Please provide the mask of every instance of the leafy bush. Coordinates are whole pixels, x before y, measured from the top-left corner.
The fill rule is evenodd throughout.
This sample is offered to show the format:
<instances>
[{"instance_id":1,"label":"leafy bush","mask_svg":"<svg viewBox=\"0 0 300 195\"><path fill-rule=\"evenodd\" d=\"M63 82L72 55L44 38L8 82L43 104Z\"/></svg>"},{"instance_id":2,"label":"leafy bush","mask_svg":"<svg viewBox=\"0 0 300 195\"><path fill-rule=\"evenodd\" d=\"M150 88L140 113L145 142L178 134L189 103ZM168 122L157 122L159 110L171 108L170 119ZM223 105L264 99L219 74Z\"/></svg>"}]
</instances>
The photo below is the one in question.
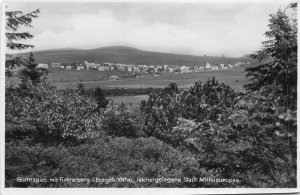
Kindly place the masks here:
<instances>
[{"instance_id":1,"label":"leafy bush","mask_svg":"<svg viewBox=\"0 0 300 195\"><path fill-rule=\"evenodd\" d=\"M143 121L143 117L141 112L139 108L132 107L124 105L123 103L118 106L110 107L105 110L103 117L103 129L107 135L120 137L124 136L130 138L135 138L139 137L144 136L144 134L142 130Z\"/></svg>"},{"instance_id":2,"label":"leafy bush","mask_svg":"<svg viewBox=\"0 0 300 195\"><path fill-rule=\"evenodd\" d=\"M203 168L208 171L212 171L216 174L226 178L238 178L241 182L238 186L265 187L291 187L296 185L296 175L294 170L296 170L296 132L295 113L282 114L285 108L282 104L281 99L276 96L276 91L271 90L264 93L259 93L253 92L245 94L237 94L229 87L210 79L206 84L197 83L188 90L180 92L175 84L171 84L159 94L150 97L149 101L141 103L141 107L145 115L146 134L153 136L166 142L179 149L188 150L193 153L199 164Z\"/></svg>"},{"instance_id":3,"label":"leafy bush","mask_svg":"<svg viewBox=\"0 0 300 195\"><path fill-rule=\"evenodd\" d=\"M62 146L54 147L45 147L39 144L35 145L30 145L24 140L17 142L6 143L6 187L25 187L99 187L163 187L186 186L189 184L181 183L157 183L159 184L149 182L143 183L136 182L136 177L145 177L152 178L163 177L180 178L189 174L207 174L204 170L199 169L195 158L187 152L181 152L162 142L152 137L148 138L129 139L127 138L112 138L108 137L104 139L101 138L89 143L71 147ZM23 177L52 178L56 177L89 178L95 177L102 178L111 178L126 177L134 180L132 182L118 182L106 184L104 183L63 183L59 182L55 183L41 183L17 182L16 177Z\"/></svg>"},{"instance_id":4,"label":"leafy bush","mask_svg":"<svg viewBox=\"0 0 300 195\"><path fill-rule=\"evenodd\" d=\"M61 160L65 158L67 154L67 150L62 146L50 147L44 147L40 144L34 145L29 144L27 140L25 139L21 141L7 142L5 145L5 160L6 164L5 169L5 185L8 187L25 187L34 186L36 183L29 183L17 182L17 177L30 177L41 178L56 177L58 173L58 167ZM39 183L38 186L45 187L50 184Z\"/></svg>"},{"instance_id":5,"label":"leafy bush","mask_svg":"<svg viewBox=\"0 0 300 195\"><path fill-rule=\"evenodd\" d=\"M171 132L182 138L181 146L182 145L197 156L198 161L201 166L207 170L213 170L224 177L231 178L238 178L243 182L239 185L254 187L292 187L296 185L296 175L294 171L296 167L296 128L295 124L288 129L280 121L284 120L287 122L292 119L292 115L288 116L281 116L282 108L276 105L275 101L272 101L272 96L268 98L259 94L250 93L237 98L237 102L234 107L223 110L223 113L215 120L210 120L206 119L200 122L180 118L177 124Z\"/></svg>"},{"instance_id":6,"label":"leafy bush","mask_svg":"<svg viewBox=\"0 0 300 195\"><path fill-rule=\"evenodd\" d=\"M213 78L205 83L197 82L189 89L184 91L180 91L174 82L160 92L159 94L151 95L148 101L143 101L141 104L141 109L145 115L145 131L147 135L154 136L171 144L174 146L179 146L183 140L179 137L173 136L173 128L177 123L179 118L191 119L201 123L204 120L217 120L219 115L223 114L224 109L234 106L235 96L235 91L225 84L220 84Z\"/></svg>"},{"instance_id":7,"label":"leafy bush","mask_svg":"<svg viewBox=\"0 0 300 195\"><path fill-rule=\"evenodd\" d=\"M47 128L43 128L57 137L67 138L65 137L87 138L98 137L101 133L102 114L97 109L97 103L89 97L81 94L77 91L72 91L72 93L64 94L57 91L54 86L50 84L47 80L43 80L41 83L33 84L30 80L26 80L26 93L19 94L18 91L12 92L6 95L6 121L20 122L22 123L26 122L32 125L37 124L45 124Z\"/></svg>"}]
</instances>

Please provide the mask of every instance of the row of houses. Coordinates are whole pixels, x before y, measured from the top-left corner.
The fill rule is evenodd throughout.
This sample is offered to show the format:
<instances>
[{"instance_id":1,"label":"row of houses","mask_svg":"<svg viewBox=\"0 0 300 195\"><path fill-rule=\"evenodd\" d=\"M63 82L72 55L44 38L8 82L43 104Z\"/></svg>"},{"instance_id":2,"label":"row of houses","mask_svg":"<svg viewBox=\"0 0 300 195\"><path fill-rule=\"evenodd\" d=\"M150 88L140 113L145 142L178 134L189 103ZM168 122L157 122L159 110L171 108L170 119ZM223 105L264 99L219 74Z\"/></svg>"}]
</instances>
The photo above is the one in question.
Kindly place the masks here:
<instances>
[{"instance_id":1,"label":"row of houses","mask_svg":"<svg viewBox=\"0 0 300 195\"><path fill-rule=\"evenodd\" d=\"M213 71L224 70L243 66L250 65L250 62L244 63L246 62L237 62L233 64L219 64L213 65L208 62L204 65L193 66L183 65L138 65L128 64L114 63L106 62L101 64L99 63L91 63L86 61L83 63L51 63L50 66L52 68L59 68L69 70L74 69L78 70L82 70L87 69L87 70L110 71L119 71L138 72L153 73L164 72L185 73L190 72ZM48 64L39 64L40 67L48 68Z\"/></svg>"}]
</instances>

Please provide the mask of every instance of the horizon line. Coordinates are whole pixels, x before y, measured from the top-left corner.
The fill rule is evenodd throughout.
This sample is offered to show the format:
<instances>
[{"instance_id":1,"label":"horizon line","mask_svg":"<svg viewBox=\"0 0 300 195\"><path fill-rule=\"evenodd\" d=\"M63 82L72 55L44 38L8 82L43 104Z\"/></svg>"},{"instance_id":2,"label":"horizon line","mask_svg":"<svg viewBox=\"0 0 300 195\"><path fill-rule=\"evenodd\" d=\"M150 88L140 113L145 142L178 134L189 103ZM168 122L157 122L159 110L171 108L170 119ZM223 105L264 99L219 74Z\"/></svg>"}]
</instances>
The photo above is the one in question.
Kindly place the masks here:
<instances>
[{"instance_id":1,"label":"horizon line","mask_svg":"<svg viewBox=\"0 0 300 195\"><path fill-rule=\"evenodd\" d=\"M150 52L161 53L168 54L181 55L190 56L207 57L211 57L236 58L243 58L248 57L246 56L250 54L245 54L239 57L232 57L223 55L219 56L208 55L206 54L198 55L190 54L176 53L164 52L149 50L145 50L130 46L120 45L112 45L108 46L98 47L90 49L86 49L70 47L56 48L50 49L34 50L34 48L30 49L28 49L26 50L28 51L19 51L13 50L16 52L10 53L6 51L5 54L11 55L22 54L33 52L33 53L36 52L53 51L58 50L56 51L63 50L82 50L86 51L100 49L108 48L119 47L128 48L141 51ZM32 50L30 51L29 51L28 50Z\"/></svg>"}]
</instances>

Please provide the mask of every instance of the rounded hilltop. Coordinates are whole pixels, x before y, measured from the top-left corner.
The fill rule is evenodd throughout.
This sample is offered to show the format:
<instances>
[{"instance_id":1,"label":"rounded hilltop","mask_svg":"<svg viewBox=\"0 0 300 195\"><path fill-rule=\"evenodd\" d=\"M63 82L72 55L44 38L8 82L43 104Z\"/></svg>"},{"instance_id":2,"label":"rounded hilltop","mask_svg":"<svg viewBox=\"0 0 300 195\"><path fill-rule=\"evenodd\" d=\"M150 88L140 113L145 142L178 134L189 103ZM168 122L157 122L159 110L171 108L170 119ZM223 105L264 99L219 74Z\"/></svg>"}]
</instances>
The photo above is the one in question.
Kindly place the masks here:
<instances>
[{"instance_id":1,"label":"rounded hilltop","mask_svg":"<svg viewBox=\"0 0 300 195\"><path fill-rule=\"evenodd\" d=\"M125 46L105 46L107 47L103 47L92 49L93 50L140 50L138 49L133 47Z\"/></svg>"}]
</instances>

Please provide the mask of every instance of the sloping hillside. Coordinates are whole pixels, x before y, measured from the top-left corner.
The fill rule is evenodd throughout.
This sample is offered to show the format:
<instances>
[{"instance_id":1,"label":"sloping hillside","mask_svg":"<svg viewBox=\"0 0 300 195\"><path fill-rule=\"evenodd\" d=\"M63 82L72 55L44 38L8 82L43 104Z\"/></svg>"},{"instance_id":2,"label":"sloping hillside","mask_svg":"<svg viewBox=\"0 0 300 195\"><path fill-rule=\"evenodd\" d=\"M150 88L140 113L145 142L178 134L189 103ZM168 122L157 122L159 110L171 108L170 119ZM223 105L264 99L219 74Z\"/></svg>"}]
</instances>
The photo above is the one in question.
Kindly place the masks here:
<instances>
[{"instance_id":1,"label":"sloping hillside","mask_svg":"<svg viewBox=\"0 0 300 195\"><path fill-rule=\"evenodd\" d=\"M87 50L68 48L70 49L59 49L39 51L34 52L35 60L40 63L63 62L81 62L85 61L94 62L111 62L115 63L138 64L162 64L185 65L196 65L205 64L207 61L212 64L223 63L233 63L239 61L251 61L251 59L246 57L240 58L212 57L214 56L199 56L176 54L155 52L149 51L145 51L130 47L120 46L113 46L109 47L104 47L95 49ZM16 54L26 57L29 53L24 53L20 54Z\"/></svg>"}]
</instances>

